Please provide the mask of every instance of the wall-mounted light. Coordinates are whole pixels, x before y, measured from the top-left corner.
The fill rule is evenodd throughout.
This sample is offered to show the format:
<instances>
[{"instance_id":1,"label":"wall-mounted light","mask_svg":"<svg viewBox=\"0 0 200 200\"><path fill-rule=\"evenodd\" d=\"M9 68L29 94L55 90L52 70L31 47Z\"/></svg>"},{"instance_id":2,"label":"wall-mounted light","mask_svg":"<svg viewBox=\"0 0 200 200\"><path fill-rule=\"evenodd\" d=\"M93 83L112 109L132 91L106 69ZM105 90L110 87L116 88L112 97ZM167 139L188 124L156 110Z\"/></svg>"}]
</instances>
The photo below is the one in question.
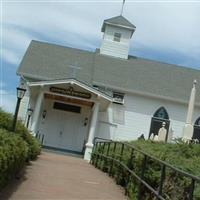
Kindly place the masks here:
<instances>
[{"instance_id":1,"label":"wall-mounted light","mask_svg":"<svg viewBox=\"0 0 200 200\"><path fill-rule=\"evenodd\" d=\"M86 117L84 120L84 126L87 126L88 122L88 118Z\"/></svg>"},{"instance_id":2,"label":"wall-mounted light","mask_svg":"<svg viewBox=\"0 0 200 200\"><path fill-rule=\"evenodd\" d=\"M33 112L33 109L29 108L28 108L27 112L28 116L26 127L28 128L29 124L30 118Z\"/></svg>"}]
</instances>

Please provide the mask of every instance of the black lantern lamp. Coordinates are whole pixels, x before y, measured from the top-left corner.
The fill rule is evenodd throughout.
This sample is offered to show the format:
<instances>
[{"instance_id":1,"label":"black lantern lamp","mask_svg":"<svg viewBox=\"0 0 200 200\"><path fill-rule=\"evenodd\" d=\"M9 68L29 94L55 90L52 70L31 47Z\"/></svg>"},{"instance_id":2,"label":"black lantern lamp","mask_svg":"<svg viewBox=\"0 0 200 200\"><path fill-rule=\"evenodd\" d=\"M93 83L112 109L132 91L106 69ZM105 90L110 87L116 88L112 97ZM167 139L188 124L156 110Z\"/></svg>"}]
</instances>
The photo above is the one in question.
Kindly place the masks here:
<instances>
[{"instance_id":1,"label":"black lantern lamp","mask_svg":"<svg viewBox=\"0 0 200 200\"><path fill-rule=\"evenodd\" d=\"M33 112L33 109L29 108L28 107L27 114L28 112L28 117L26 127L28 128L30 120L30 118Z\"/></svg>"},{"instance_id":2,"label":"black lantern lamp","mask_svg":"<svg viewBox=\"0 0 200 200\"><path fill-rule=\"evenodd\" d=\"M26 91L27 90L21 87L17 87L17 102L14 116L13 120L12 129L10 129L14 132L15 132L17 119L19 108L22 97L23 98Z\"/></svg>"}]
</instances>

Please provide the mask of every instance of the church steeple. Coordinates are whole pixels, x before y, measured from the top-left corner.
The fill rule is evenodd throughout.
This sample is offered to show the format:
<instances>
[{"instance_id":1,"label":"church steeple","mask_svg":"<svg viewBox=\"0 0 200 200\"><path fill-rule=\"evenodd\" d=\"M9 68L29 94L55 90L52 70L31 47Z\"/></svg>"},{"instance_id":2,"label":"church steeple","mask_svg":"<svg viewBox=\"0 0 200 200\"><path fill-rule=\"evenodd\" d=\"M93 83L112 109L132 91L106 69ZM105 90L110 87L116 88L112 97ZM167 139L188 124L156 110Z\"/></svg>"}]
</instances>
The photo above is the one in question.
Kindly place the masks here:
<instances>
[{"instance_id":1,"label":"church steeple","mask_svg":"<svg viewBox=\"0 0 200 200\"><path fill-rule=\"evenodd\" d=\"M130 40L136 28L136 27L125 18L121 15L105 20L104 19L103 25L101 31L104 33L103 38L102 44L100 48L100 53L103 54L120 58L127 59L129 50Z\"/></svg>"}]
</instances>

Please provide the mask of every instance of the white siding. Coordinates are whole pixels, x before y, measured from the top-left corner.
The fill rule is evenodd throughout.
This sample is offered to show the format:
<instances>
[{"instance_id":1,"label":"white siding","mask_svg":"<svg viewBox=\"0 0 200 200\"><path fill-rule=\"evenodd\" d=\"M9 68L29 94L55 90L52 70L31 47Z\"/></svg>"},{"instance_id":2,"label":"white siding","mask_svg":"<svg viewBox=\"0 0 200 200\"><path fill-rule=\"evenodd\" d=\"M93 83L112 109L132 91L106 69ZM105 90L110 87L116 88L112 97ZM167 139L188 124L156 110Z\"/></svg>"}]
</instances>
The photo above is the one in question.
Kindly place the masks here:
<instances>
[{"instance_id":1,"label":"white siding","mask_svg":"<svg viewBox=\"0 0 200 200\"><path fill-rule=\"evenodd\" d=\"M107 115L112 115L111 113L117 106L113 104L107 112L101 115L97 136L106 136L106 138L110 138L116 140L133 140L138 138L142 134L144 134L145 138L148 138L152 116L159 107L164 106L169 114L170 122L170 127L174 132L174 137L181 137L186 117L187 111L187 106L180 104L167 101L139 96L129 94L125 94L125 104L121 106L124 111L124 123L116 123L111 119L104 117ZM200 108L196 109L194 114L193 123L196 120L200 112ZM107 123L101 123L101 121L106 121L107 119ZM111 128L115 125L115 129ZM107 133L104 132L107 131Z\"/></svg>"},{"instance_id":2,"label":"white siding","mask_svg":"<svg viewBox=\"0 0 200 200\"><path fill-rule=\"evenodd\" d=\"M105 31L102 43L100 50L100 53L103 54L116 57L127 59L128 58L128 54L130 41L131 35L131 31L126 29L112 26L107 25ZM114 35L114 33L119 33L121 34L121 38L120 42L113 41Z\"/></svg>"}]
</instances>

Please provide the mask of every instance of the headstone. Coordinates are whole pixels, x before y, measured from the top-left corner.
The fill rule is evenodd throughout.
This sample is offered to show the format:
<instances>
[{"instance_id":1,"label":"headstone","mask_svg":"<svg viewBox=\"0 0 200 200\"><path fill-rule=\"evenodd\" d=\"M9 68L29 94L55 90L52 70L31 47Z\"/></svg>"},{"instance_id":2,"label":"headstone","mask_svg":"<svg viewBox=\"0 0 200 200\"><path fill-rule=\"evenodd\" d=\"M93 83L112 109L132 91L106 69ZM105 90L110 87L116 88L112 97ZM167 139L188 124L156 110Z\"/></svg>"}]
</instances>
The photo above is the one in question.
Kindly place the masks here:
<instances>
[{"instance_id":1,"label":"headstone","mask_svg":"<svg viewBox=\"0 0 200 200\"><path fill-rule=\"evenodd\" d=\"M168 133L168 137L167 140L168 142L172 142L174 134L174 131L171 127Z\"/></svg>"},{"instance_id":2,"label":"headstone","mask_svg":"<svg viewBox=\"0 0 200 200\"><path fill-rule=\"evenodd\" d=\"M182 140L187 143L189 143L192 139L193 134L194 130L194 128L192 124L185 124L184 128L183 129L183 136Z\"/></svg>"},{"instance_id":3,"label":"headstone","mask_svg":"<svg viewBox=\"0 0 200 200\"><path fill-rule=\"evenodd\" d=\"M158 141L166 142L164 141L166 141L167 129L165 127L166 123L164 122L163 121L162 126L159 130L158 133Z\"/></svg>"},{"instance_id":4,"label":"headstone","mask_svg":"<svg viewBox=\"0 0 200 200\"><path fill-rule=\"evenodd\" d=\"M154 141L158 142L159 140L158 139L158 135L155 135L153 141Z\"/></svg>"},{"instance_id":5,"label":"headstone","mask_svg":"<svg viewBox=\"0 0 200 200\"><path fill-rule=\"evenodd\" d=\"M154 133L151 133L150 138L149 139L153 141L154 139Z\"/></svg>"}]
</instances>

